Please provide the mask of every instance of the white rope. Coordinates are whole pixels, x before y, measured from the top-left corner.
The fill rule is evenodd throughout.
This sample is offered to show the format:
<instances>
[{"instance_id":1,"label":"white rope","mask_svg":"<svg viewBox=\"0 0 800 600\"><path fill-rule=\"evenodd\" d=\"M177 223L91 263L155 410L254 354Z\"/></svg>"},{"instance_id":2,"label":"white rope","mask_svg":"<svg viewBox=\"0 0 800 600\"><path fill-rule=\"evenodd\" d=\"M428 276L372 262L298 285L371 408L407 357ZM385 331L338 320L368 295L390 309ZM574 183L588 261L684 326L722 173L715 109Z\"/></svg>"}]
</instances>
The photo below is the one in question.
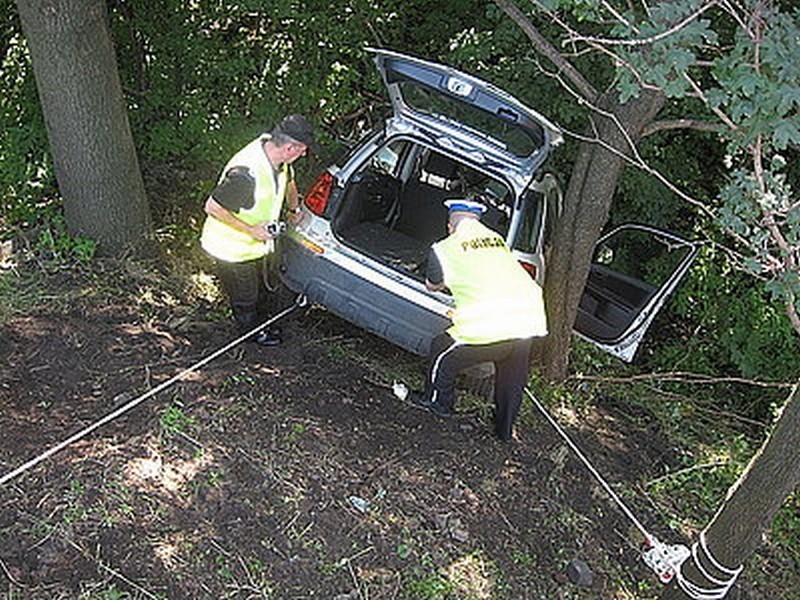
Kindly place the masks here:
<instances>
[{"instance_id":1,"label":"white rope","mask_svg":"<svg viewBox=\"0 0 800 600\"><path fill-rule=\"evenodd\" d=\"M674 578L682 591L694 600L722 600L730 590L744 566L732 569L722 565L712 556L705 539L705 531L701 532L699 544L695 542L690 550L682 545L668 545L661 542L647 530L610 486L558 423L531 392L525 387L526 394L611 497L622 511L640 531L644 535L648 548L643 554L642 559L657 575L663 583L668 584ZM686 579L682 572L682 565L691 555L698 572L715 587L703 587ZM728 577L723 580L711 575L701 562L698 547L716 571Z\"/></svg>"},{"instance_id":2,"label":"white rope","mask_svg":"<svg viewBox=\"0 0 800 600\"><path fill-rule=\"evenodd\" d=\"M701 531L700 536L700 544L708 559L717 570L731 576L736 576L741 572L743 567L741 565L734 569L721 565L713 556L710 552L705 537L705 531Z\"/></svg>"},{"instance_id":3,"label":"white rope","mask_svg":"<svg viewBox=\"0 0 800 600\"><path fill-rule=\"evenodd\" d=\"M196 371L224 353L241 343L254 334L282 318L300 306L304 300L299 296L295 304L285 309L276 315L247 332L198 362L169 379L117 409L89 426L71 436L15 469L0 477L0 486L1 486L75 442L81 439L105 424L130 410L144 401Z\"/></svg>"},{"instance_id":4,"label":"white rope","mask_svg":"<svg viewBox=\"0 0 800 600\"><path fill-rule=\"evenodd\" d=\"M583 453L572 441L560 425L553 419L549 413L528 388L525 388L525 392L531 400L573 451L580 459L623 512L640 531L644 536L649 545L657 540L643 525L623 502L597 470L589 461Z\"/></svg>"},{"instance_id":5,"label":"white rope","mask_svg":"<svg viewBox=\"0 0 800 600\"><path fill-rule=\"evenodd\" d=\"M676 581L681 590L695 600L722 600L728 593L743 569L742 565L734 569L724 566L717 561L709 550L705 537L705 531L701 531L700 540L692 545L691 554L695 567L702 577L714 586L705 587L690 581L683 574L680 564L676 571ZM708 561L717 571L726 575L727 579L721 579L710 574L701 561L698 548L702 551Z\"/></svg>"}]
</instances>

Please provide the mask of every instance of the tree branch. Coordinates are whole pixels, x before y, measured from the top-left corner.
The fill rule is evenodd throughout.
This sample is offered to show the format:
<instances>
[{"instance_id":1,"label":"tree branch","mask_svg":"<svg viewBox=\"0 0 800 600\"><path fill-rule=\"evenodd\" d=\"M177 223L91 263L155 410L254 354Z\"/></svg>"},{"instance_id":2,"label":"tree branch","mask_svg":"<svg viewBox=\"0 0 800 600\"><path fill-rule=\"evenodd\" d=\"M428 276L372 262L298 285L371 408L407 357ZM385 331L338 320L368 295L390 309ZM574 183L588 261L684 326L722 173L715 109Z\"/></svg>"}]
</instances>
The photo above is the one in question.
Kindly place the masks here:
<instances>
[{"instance_id":1,"label":"tree branch","mask_svg":"<svg viewBox=\"0 0 800 600\"><path fill-rule=\"evenodd\" d=\"M719 124L692 119L676 119L672 120L668 120L654 121L643 128L641 136L645 137L659 131L679 129L690 129L698 131L719 132L723 129Z\"/></svg>"},{"instance_id":2,"label":"tree branch","mask_svg":"<svg viewBox=\"0 0 800 600\"><path fill-rule=\"evenodd\" d=\"M575 46L573 42L577 39L583 39L587 41L587 49L583 50L575 49L570 55L577 56L587 51L593 51L602 53L608 56L609 60L620 68L623 68L630 72L635 77L642 89L646 90L661 91L658 87L648 84L634 66L621 55L612 51L612 50L602 44L593 42L588 38L584 38L559 16L556 12L552 11L542 4L540 0L531 0L541 11L545 12L553 22L563 29L566 34L566 38L562 45L570 45Z\"/></svg>"},{"instance_id":3,"label":"tree branch","mask_svg":"<svg viewBox=\"0 0 800 600\"><path fill-rule=\"evenodd\" d=\"M736 124L722 111L717 107L711 105L706 96L698 84L686 73L684 73L684 77L697 95L710 110L732 131L736 131L738 128Z\"/></svg>"},{"instance_id":4,"label":"tree branch","mask_svg":"<svg viewBox=\"0 0 800 600\"><path fill-rule=\"evenodd\" d=\"M656 35L647 38L629 39L622 39L600 38L578 36L571 39L570 42L581 41L594 44L607 45L635 46L648 45L670 36L685 27L700 16L704 12L717 4L716 0L712 0L690 15L680 22Z\"/></svg>"},{"instance_id":5,"label":"tree branch","mask_svg":"<svg viewBox=\"0 0 800 600\"><path fill-rule=\"evenodd\" d=\"M562 73L569 78L586 100L593 101L599 96L598 90L563 56L557 50L538 30L528 17L516 5L512 0L493 0L497 6L507 14L523 31L538 52L544 56Z\"/></svg>"},{"instance_id":6,"label":"tree branch","mask_svg":"<svg viewBox=\"0 0 800 600\"><path fill-rule=\"evenodd\" d=\"M797 255L797 249L790 244L775 218L775 213L763 204L759 203L764 214L761 224L767 231L773 243L783 255L783 260L776 258L774 271L778 273L794 273L798 272ZM752 26L751 37L753 44L753 66L756 73L761 74L761 48L763 41L765 23L762 11L763 7L759 6L751 15ZM764 149L763 136L759 133L750 149L753 157L753 166L754 176L761 194L766 196L770 191L765 175L763 160ZM785 308L788 319L796 332L800 335L800 314L798 314L795 291L787 285L786 293Z\"/></svg>"},{"instance_id":7,"label":"tree branch","mask_svg":"<svg viewBox=\"0 0 800 600\"><path fill-rule=\"evenodd\" d=\"M619 22L630 29L638 34L640 29L633 23L627 19L620 13L610 4L604 0L601 0L601 5Z\"/></svg>"},{"instance_id":8,"label":"tree branch","mask_svg":"<svg viewBox=\"0 0 800 600\"><path fill-rule=\"evenodd\" d=\"M544 73L557 79L568 92L575 96L578 103L586 105L591 111L614 121L628 143L629 151L618 149L605 142L597 133L592 137L565 130L566 135L585 143L597 144L610 152L621 156L627 163L653 175L669 189L712 218L716 218L715 211L682 190L644 160L635 144L614 113L602 110L596 104L599 92L574 66L567 57L559 52L549 41L545 39L533 23L512 0L493 0L522 30L531 42L536 52L551 62L556 68L556 73L549 73L542 67ZM671 28L652 37L633 40L613 40L580 35L559 19L558 15L549 11L536 0L532 1L568 34L568 45L583 40L590 48L606 53L610 58L631 71L644 89L650 88L633 68L608 48L604 44L615 45L638 46L657 41L686 26L712 7L718 5L731 14L738 15L728 0L712 0ZM697 97L720 119L721 125L694 119L679 119L655 121L645 126L641 133L641 138L659 131L675 129L689 129L719 133L723 133L725 129L736 131L739 126L718 107L711 106L703 91L687 72L684 77ZM786 313L794 329L800 333L800 316L795 297L790 293L786 303ZM786 255L786 244L781 245L780 226L774 222L765 227L773 240ZM744 247L760 254L747 239L733 231L726 230L727 234ZM768 255L760 261L772 262L779 270L785 269L786 263ZM758 23L747 31L753 36L758 36L759 30ZM795 256L788 252L790 265ZM620 22L622 17L612 12L613 16ZM762 178L757 177L760 169L756 168L757 180L763 183ZM604 3L605 9L611 8Z\"/></svg>"},{"instance_id":9,"label":"tree branch","mask_svg":"<svg viewBox=\"0 0 800 600\"><path fill-rule=\"evenodd\" d=\"M602 147L606 150L623 158L627 164L638 168L655 177L680 198L688 202L696 207L711 218L716 218L714 211L694 197L685 192L672 182L663 174L644 160L639 153L637 148L630 142L633 156L624 153L615 148L597 136L593 138L569 130L562 127L562 131L565 135L582 142L596 144ZM604 114L598 107L589 107L599 114ZM621 125L617 123L618 127L623 134L627 135ZM610 118L615 119L614 115L610 115Z\"/></svg>"},{"instance_id":10,"label":"tree branch","mask_svg":"<svg viewBox=\"0 0 800 600\"><path fill-rule=\"evenodd\" d=\"M796 300L794 294L790 294L790 298L786 303L786 313L793 327L798 334L800 334L800 313L798 313L796 306Z\"/></svg>"},{"instance_id":11,"label":"tree branch","mask_svg":"<svg viewBox=\"0 0 800 600\"><path fill-rule=\"evenodd\" d=\"M616 377L594 376L578 374L569 379L581 381L595 381L603 383L634 383L644 381L669 382L696 384L741 384L764 388L792 389L795 384L787 382L769 382L737 377L715 377L701 373L680 371L672 372L648 373L623 377Z\"/></svg>"}]
</instances>

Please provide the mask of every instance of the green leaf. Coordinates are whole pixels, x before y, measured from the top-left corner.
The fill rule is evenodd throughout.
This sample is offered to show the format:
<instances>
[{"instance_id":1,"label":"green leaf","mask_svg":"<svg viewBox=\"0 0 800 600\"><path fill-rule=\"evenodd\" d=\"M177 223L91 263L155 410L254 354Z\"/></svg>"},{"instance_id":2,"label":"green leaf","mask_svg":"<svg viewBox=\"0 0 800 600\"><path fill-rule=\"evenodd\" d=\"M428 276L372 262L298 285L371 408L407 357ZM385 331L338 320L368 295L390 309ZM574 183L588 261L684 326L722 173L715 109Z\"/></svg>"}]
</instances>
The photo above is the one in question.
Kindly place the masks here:
<instances>
[{"instance_id":1,"label":"green leaf","mask_svg":"<svg viewBox=\"0 0 800 600\"><path fill-rule=\"evenodd\" d=\"M794 119L782 119L775 126L773 133L773 141L777 149L784 149L790 144L800 144L800 129L796 118Z\"/></svg>"}]
</instances>

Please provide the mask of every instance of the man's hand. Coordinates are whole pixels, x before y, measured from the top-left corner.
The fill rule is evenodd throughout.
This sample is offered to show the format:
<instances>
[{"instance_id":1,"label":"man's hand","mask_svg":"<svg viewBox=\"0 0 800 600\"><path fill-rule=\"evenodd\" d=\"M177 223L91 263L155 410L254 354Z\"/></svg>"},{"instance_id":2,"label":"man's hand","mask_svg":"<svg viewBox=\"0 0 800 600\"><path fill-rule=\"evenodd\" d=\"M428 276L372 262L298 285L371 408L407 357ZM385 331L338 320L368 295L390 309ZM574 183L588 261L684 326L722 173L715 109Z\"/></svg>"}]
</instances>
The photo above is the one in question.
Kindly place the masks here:
<instances>
[{"instance_id":1,"label":"man's hand","mask_svg":"<svg viewBox=\"0 0 800 600\"><path fill-rule=\"evenodd\" d=\"M254 238L263 242L265 242L274 239L272 235L269 233L267 228L268 222L265 221L249 227L248 233Z\"/></svg>"},{"instance_id":2,"label":"man's hand","mask_svg":"<svg viewBox=\"0 0 800 600\"><path fill-rule=\"evenodd\" d=\"M286 219L291 225L295 226L299 224L303 219L303 212L299 209L296 211L288 210L287 212Z\"/></svg>"},{"instance_id":3,"label":"man's hand","mask_svg":"<svg viewBox=\"0 0 800 600\"><path fill-rule=\"evenodd\" d=\"M447 286L443 283L434 283L426 279L425 284L426 288L430 291L443 291L447 290Z\"/></svg>"}]
</instances>

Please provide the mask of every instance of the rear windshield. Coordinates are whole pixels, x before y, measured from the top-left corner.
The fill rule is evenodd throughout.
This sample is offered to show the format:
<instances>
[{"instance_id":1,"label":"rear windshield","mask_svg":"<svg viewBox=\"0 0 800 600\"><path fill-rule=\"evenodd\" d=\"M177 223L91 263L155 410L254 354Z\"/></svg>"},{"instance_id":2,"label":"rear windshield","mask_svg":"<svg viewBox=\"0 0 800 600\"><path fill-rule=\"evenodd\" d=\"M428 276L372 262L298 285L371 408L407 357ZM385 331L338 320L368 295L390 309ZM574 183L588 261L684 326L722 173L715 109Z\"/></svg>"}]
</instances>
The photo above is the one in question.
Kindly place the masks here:
<instances>
[{"instance_id":1,"label":"rear windshield","mask_svg":"<svg viewBox=\"0 0 800 600\"><path fill-rule=\"evenodd\" d=\"M543 142L543 134L540 128L535 131L526 129L514 123L450 96L445 95L440 91L433 91L417 82L403 81L399 83L402 96L407 105L415 111L442 119L460 126L465 126L480 136L490 136L496 144L517 157L527 157L539 149Z\"/></svg>"}]
</instances>

